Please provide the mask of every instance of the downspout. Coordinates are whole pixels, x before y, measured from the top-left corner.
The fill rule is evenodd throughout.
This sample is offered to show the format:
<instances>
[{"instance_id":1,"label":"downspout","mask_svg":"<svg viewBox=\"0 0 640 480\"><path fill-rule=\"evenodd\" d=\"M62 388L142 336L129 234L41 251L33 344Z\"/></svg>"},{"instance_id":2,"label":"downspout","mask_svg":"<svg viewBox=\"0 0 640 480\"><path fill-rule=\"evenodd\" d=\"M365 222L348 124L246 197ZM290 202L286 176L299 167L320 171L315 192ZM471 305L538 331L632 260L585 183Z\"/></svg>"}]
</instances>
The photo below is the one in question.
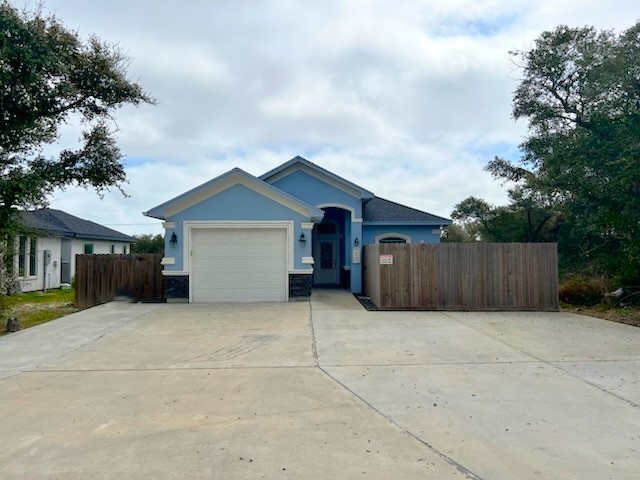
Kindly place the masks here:
<instances>
[{"instance_id":1,"label":"downspout","mask_svg":"<svg viewBox=\"0 0 640 480\"><path fill-rule=\"evenodd\" d=\"M46 260L47 254L47 250L43 250L43 292L45 292L46 294L47 288L47 265Z\"/></svg>"}]
</instances>

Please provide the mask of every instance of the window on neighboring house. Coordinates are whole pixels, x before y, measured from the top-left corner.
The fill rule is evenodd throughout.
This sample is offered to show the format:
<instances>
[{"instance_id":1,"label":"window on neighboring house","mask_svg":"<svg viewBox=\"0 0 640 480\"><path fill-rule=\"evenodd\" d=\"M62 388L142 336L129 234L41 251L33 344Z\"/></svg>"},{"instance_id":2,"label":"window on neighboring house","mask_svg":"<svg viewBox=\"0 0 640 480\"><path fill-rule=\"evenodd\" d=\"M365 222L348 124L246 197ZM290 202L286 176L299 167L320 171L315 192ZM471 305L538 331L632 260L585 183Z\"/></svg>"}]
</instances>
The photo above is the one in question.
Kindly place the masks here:
<instances>
[{"instance_id":1,"label":"window on neighboring house","mask_svg":"<svg viewBox=\"0 0 640 480\"><path fill-rule=\"evenodd\" d=\"M93 254L94 247L93 243L85 243L84 246L84 254L89 255Z\"/></svg>"},{"instance_id":2,"label":"window on neighboring house","mask_svg":"<svg viewBox=\"0 0 640 480\"><path fill-rule=\"evenodd\" d=\"M405 243L407 242L406 239L397 237L389 237L379 240L379 243Z\"/></svg>"},{"instance_id":3,"label":"window on neighboring house","mask_svg":"<svg viewBox=\"0 0 640 480\"><path fill-rule=\"evenodd\" d=\"M29 247L29 276L36 276L37 272L37 238L30 238Z\"/></svg>"},{"instance_id":4,"label":"window on neighboring house","mask_svg":"<svg viewBox=\"0 0 640 480\"><path fill-rule=\"evenodd\" d=\"M123 247L123 254L125 254L125 256L128 252L127 253L128 245L124 244Z\"/></svg>"},{"instance_id":5,"label":"window on neighboring house","mask_svg":"<svg viewBox=\"0 0 640 480\"><path fill-rule=\"evenodd\" d=\"M25 277L26 273L26 267L27 245L27 236L19 236L18 257L18 277Z\"/></svg>"},{"instance_id":6,"label":"window on neighboring house","mask_svg":"<svg viewBox=\"0 0 640 480\"><path fill-rule=\"evenodd\" d=\"M111 244L111 255L114 255L115 253L115 244Z\"/></svg>"}]
</instances>

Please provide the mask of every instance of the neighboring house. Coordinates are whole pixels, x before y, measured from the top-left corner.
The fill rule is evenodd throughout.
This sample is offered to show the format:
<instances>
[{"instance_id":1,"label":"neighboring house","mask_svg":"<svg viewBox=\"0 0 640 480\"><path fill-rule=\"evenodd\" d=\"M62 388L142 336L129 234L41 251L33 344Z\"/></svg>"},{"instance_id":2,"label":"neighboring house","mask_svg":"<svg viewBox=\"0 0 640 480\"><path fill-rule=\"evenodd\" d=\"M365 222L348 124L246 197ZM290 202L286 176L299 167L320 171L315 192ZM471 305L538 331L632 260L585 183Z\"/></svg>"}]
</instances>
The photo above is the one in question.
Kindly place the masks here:
<instances>
[{"instance_id":1,"label":"neighboring house","mask_svg":"<svg viewBox=\"0 0 640 480\"><path fill-rule=\"evenodd\" d=\"M90 221L79 218L62 211L53 209L42 209L22 212L25 233L16 237L16 251L14 268L21 291L26 292L60 287L61 283L70 283L75 273L75 255L80 254L128 254L134 238Z\"/></svg>"},{"instance_id":2,"label":"neighboring house","mask_svg":"<svg viewBox=\"0 0 640 480\"><path fill-rule=\"evenodd\" d=\"M377 197L371 192L300 157L296 157L258 178L236 168L146 212L146 216L165 220L165 255L163 259L167 301L211 302L226 301L284 301L292 297L309 296L313 285L345 287L358 294L362 289L361 249L363 245L385 242L439 243L441 227L451 224L450 220Z\"/></svg>"}]
</instances>

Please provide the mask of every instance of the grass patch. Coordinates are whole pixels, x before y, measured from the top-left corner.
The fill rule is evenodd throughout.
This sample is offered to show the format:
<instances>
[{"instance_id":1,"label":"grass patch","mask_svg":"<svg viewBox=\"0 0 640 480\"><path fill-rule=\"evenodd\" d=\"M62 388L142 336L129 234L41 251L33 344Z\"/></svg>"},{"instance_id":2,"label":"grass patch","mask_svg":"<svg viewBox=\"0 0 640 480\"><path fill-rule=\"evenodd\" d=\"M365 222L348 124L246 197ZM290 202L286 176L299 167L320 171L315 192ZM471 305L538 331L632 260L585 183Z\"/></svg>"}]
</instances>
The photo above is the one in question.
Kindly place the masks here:
<instances>
[{"instance_id":1,"label":"grass patch","mask_svg":"<svg viewBox=\"0 0 640 480\"><path fill-rule=\"evenodd\" d=\"M20 322L21 329L23 329L53 320L77 311L73 304L74 298L74 290L51 289L46 292L29 292L5 297L8 310L0 321L0 336L7 334L5 333L6 317L17 317Z\"/></svg>"},{"instance_id":2,"label":"grass patch","mask_svg":"<svg viewBox=\"0 0 640 480\"><path fill-rule=\"evenodd\" d=\"M27 304L61 303L73 303L75 292L73 288L65 290L61 289L52 289L45 292L40 291L17 294L7 297L7 302L10 307Z\"/></svg>"}]
</instances>

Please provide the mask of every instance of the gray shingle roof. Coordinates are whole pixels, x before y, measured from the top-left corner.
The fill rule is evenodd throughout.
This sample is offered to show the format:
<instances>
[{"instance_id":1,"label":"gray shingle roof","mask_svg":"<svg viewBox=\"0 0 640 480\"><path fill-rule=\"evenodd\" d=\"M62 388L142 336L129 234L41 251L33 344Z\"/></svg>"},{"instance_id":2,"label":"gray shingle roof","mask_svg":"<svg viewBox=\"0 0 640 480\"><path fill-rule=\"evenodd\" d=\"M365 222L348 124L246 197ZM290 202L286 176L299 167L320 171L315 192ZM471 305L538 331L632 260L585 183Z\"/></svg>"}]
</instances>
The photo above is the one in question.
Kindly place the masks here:
<instances>
[{"instance_id":1,"label":"gray shingle roof","mask_svg":"<svg viewBox=\"0 0 640 480\"><path fill-rule=\"evenodd\" d=\"M432 222L440 224L450 224L451 220L409 207L379 197L375 197L363 202L363 221L368 222Z\"/></svg>"},{"instance_id":2,"label":"gray shingle roof","mask_svg":"<svg viewBox=\"0 0 640 480\"><path fill-rule=\"evenodd\" d=\"M74 216L60 210L52 209L43 209L39 210L22 212L22 218L26 227L37 230L43 231L50 235L57 236L88 239L133 242L134 238L91 221L85 220Z\"/></svg>"}]
</instances>

